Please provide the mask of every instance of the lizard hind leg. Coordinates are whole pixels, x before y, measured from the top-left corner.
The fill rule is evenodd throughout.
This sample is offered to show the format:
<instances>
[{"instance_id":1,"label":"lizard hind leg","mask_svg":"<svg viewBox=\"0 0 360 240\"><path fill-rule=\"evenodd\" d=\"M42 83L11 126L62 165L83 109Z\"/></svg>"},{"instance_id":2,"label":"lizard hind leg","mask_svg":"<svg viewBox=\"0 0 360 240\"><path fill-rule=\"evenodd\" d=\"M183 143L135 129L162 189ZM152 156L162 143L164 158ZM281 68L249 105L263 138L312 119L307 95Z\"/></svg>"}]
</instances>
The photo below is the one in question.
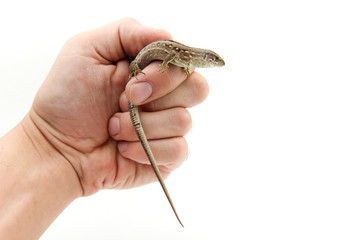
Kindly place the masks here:
<instances>
[{"instance_id":1,"label":"lizard hind leg","mask_svg":"<svg viewBox=\"0 0 360 240\"><path fill-rule=\"evenodd\" d=\"M191 76L190 75L189 68L190 67L186 66L184 67L183 67L185 72L186 72L187 77Z\"/></svg>"},{"instance_id":2,"label":"lizard hind leg","mask_svg":"<svg viewBox=\"0 0 360 240\"><path fill-rule=\"evenodd\" d=\"M161 67L159 71L162 73L165 73L167 71L169 63L170 63L174 60L176 56L175 54L170 54L172 55L167 56L163 61L161 65Z\"/></svg>"},{"instance_id":3,"label":"lizard hind leg","mask_svg":"<svg viewBox=\"0 0 360 240\"><path fill-rule=\"evenodd\" d=\"M138 65L137 62L133 61L132 61L129 68L130 69L129 80L133 77L135 77L137 80L137 74L142 74L146 75L145 74Z\"/></svg>"}]
</instances>

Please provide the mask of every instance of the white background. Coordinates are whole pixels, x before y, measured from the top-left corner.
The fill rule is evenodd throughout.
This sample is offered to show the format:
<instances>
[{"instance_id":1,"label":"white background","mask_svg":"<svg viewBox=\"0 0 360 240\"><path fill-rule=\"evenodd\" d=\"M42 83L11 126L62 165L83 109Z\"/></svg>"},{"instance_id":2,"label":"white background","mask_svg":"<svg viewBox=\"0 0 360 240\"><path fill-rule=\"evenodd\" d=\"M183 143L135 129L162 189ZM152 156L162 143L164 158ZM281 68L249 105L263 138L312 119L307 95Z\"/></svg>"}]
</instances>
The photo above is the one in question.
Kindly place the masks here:
<instances>
[{"instance_id":1,"label":"white background","mask_svg":"<svg viewBox=\"0 0 360 240\"><path fill-rule=\"evenodd\" d=\"M187 137L190 147L189 159L166 182L185 228L179 226L158 183L135 189L120 191L103 191L93 196L76 200L63 212L42 237L41 240L74 239L291 239L360 239L360 112L360 9L356 1L307 0L297 1L225 1L140 1L26 1L3 1L0 5L0 137L20 121L30 107L35 94L48 72L65 41L74 34L106 24L120 18L130 16L137 18L143 24L168 30L176 40L191 46L213 49L226 60L226 67L217 69L198 69L208 79L211 90L209 98L201 105L191 110L194 123L192 131Z\"/></svg>"}]
</instances>

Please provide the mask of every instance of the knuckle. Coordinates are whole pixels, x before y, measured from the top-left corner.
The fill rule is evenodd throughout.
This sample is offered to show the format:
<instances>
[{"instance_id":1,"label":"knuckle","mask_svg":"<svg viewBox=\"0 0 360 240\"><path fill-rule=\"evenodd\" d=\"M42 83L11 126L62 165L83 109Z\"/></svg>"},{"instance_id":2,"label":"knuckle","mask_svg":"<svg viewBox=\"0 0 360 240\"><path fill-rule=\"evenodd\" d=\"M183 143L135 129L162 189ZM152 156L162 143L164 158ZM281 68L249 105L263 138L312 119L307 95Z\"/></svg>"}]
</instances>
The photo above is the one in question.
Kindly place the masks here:
<instances>
[{"instance_id":1,"label":"knuckle","mask_svg":"<svg viewBox=\"0 0 360 240\"><path fill-rule=\"evenodd\" d=\"M75 35L74 35L67 40L63 48L63 49L67 50L66 49L70 46L82 45L81 44L84 38L84 35L86 35L86 33L79 33Z\"/></svg>"},{"instance_id":2,"label":"knuckle","mask_svg":"<svg viewBox=\"0 0 360 240\"><path fill-rule=\"evenodd\" d=\"M191 129L192 125L192 120L189 111L184 108L176 108L175 111L174 123L178 130L181 135L184 135Z\"/></svg>"},{"instance_id":3,"label":"knuckle","mask_svg":"<svg viewBox=\"0 0 360 240\"><path fill-rule=\"evenodd\" d=\"M199 103L205 100L209 94L209 86L207 81L202 77L196 77L198 78L193 78L192 83L193 97L194 95L196 99L195 100Z\"/></svg>"},{"instance_id":4,"label":"knuckle","mask_svg":"<svg viewBox=\"0 0 360 240\"><path fill-rule=\"evenodd\" d=\"M122 20L128 24L130 23L134 23L138 24L138 22L135 18L131 17L126 17L122 19Z\"/></svg>"},{"instance_id":5,"label":"knuckle","mask_svg":"<svg viewBox=\"0 0 360 240\"><path fill-rule=\"evenodd\" d=\"M174 158L173 159L180 165L182 161L186 158L188 151L188 146L186 141L185 138L181 137L179 137L175 139L172 144L172 153Z\"/></svg>"}]
</instances>

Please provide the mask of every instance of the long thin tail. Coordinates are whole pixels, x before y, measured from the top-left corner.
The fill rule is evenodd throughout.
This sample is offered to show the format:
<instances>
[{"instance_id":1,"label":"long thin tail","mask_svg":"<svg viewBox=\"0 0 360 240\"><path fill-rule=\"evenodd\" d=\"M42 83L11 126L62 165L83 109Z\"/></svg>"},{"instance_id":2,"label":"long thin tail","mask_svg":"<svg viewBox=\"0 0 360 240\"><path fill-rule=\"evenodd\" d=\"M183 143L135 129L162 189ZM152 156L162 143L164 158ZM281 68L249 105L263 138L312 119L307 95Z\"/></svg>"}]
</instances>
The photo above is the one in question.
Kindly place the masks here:
<instances>
[{"instance_id":1,"label":"long thin tail","mask_svg":"<svg viewBox=\"0 0 360 240\"><path fill-rule=\"evenodd\" d=\"M129 102L129 109L132 122L133 125L140 141L145 152L151 164L157 178L167 198L176 217L182 227L184 227L177 213L171 198L169 194L156 162L150 147L145 134L141 123L137 106L136 106Z\"/></svg>"}]
</instances>

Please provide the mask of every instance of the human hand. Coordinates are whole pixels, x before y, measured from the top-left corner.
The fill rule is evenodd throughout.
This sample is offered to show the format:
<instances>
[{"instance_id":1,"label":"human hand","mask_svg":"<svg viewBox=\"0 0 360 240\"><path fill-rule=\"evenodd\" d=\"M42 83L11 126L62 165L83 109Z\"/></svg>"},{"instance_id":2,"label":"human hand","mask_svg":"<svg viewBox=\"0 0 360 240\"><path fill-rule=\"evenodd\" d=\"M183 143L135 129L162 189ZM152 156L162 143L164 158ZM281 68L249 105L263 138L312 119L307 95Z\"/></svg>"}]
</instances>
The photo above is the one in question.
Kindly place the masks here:
<instances>
[{"instance_id":1,"label":"human hand","mask_svg":"<svg viewBox=\"0 0 360 240\"><path fill-rule=\"evenodd\" d=\"M127 99L142 106L141 119L161 172L165 177L183 162L187 153L187 145L183 137L191 126L191 118L185 108L193 106L204 100L208 93L208 86L205 79L195 71L188 79L181 68L172 66L163 74L159 72L159 64L155 62L144 69L145 75L140 74L128 83L129 59L134 58L141 49L149 43L161 39L172 39L167 32L142 26L133 19L124 19L103 27L73 37L65 45L54 64L46 80L40 89L29 113L30 118L46 139L53 147L53 153L62 157L65 165L70 163L79 178L84 195L90 195L103 188L129 188L138 186L157 180L138 141L128 114ZM142 99L146 94L151 95L146 99Z\"/></svg>"}]
</instances>

